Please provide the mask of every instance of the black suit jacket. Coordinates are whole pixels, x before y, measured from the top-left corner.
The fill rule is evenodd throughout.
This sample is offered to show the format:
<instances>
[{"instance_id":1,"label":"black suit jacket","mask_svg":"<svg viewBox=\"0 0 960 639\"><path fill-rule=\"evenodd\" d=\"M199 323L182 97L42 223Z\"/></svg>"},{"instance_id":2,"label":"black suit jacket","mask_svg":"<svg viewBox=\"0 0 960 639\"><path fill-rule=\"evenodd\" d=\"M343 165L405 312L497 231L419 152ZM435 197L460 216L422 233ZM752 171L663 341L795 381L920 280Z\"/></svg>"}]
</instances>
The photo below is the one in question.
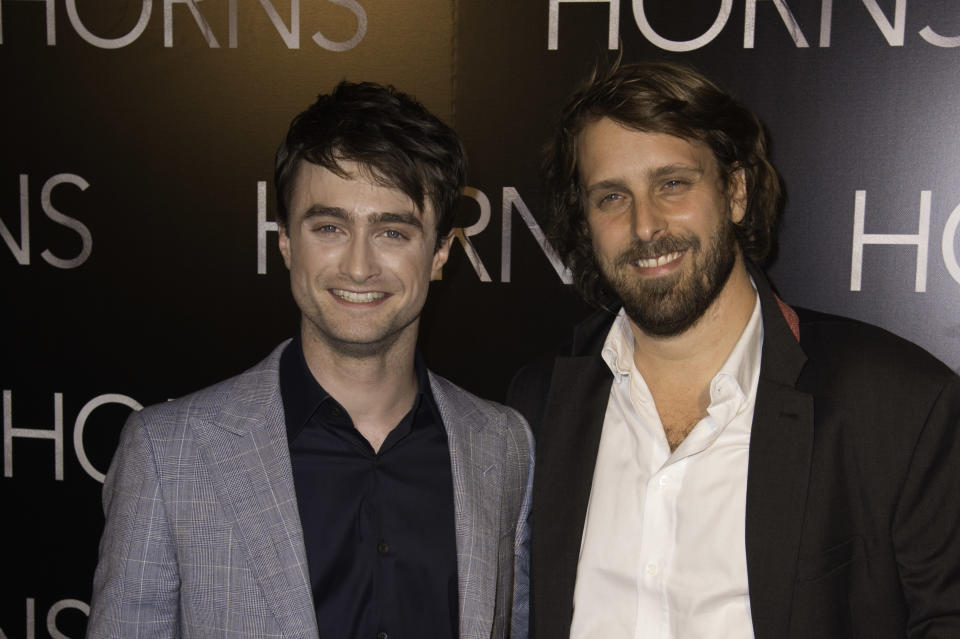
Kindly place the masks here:
<instances>
[{"instance_id":1,"label":"black suit jacket","mask_svg":"<svg viewBox=\"0 0 960 639\"><path fill-rule=\"evenodd\" d=\"M760 295L764 332L760 377L750 442L745 539L753 626L757 639L812 638L960 637L960 378L925 351L879 328L852 320L800 310L798 342L764 276L751 270ZM532 631L541 639L568 637L573 610L573 593L584 521L612 376L599 354L614 316L602 311L578 326L572 343L560 356L535 363L519 372L508 393L508 403L519 409L533 426L537 442L532 523Z\"/></svg>"}]
</instances>

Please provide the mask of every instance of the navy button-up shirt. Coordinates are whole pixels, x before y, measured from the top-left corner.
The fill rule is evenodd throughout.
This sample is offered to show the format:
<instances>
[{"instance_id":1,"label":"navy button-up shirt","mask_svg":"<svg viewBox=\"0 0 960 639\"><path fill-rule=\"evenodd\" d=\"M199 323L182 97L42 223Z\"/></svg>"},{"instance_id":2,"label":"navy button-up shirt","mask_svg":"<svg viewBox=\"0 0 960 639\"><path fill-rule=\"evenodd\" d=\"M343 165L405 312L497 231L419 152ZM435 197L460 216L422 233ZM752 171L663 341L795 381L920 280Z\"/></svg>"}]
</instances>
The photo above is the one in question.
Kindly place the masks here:
<instances>
[{"instance_id":1,"label":"navy button-up shirt","mask_svg":"<svg viewBox=\"0 0 960 639\"><path fill-rule=\"evenodd\" d=\"M281 353L280 380L293 473L320 636L338 639L387 637L391 639L454 638L458 636L458 593L452 477L447 437L429 385L426 369L418 352L415 365L419 389L412 408L384 441L378 453L355 428L345 409L321 387L310 372L298 337Z\"/></svg>"}]
</instances>

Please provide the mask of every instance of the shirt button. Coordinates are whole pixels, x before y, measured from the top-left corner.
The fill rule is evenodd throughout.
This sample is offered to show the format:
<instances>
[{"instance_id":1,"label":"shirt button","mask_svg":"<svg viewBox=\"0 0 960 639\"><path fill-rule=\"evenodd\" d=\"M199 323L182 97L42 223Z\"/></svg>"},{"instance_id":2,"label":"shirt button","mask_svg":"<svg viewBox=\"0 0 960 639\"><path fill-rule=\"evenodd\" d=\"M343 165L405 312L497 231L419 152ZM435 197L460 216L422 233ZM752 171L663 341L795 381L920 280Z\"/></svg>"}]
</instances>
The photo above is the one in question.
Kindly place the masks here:
<instances>
[{"instance_id":1,"label":"shirt button","mask_svg":"<svg viewBox=\"0 0 960 639\"><path fill-rule=\"evenodd\" d=\"M646 573L651 576L657 575L658 571L658 566L653 563L649 563L646 567Z\"/></svg>"},{"instance_id":2,"label":"shirt button","mask_svg":"<svg viewBox=\"0 0 960 639\"><path fill-rule=\"evenodd\" d=\"M377 552L381 555L386 555L389 551L389 546L386 542L380 541L377 546Z\"/></svg>"},{"instance_id":3,"label":"shirt button","mask_svg":"<svg viewBox=\"0 0 960 639\"><path fill-rule=\"evenodd\" d=\"M662 475L658 480L659 486L664 487L669 483L669 479L666 475Z\"/></svg>"}]
</instances>

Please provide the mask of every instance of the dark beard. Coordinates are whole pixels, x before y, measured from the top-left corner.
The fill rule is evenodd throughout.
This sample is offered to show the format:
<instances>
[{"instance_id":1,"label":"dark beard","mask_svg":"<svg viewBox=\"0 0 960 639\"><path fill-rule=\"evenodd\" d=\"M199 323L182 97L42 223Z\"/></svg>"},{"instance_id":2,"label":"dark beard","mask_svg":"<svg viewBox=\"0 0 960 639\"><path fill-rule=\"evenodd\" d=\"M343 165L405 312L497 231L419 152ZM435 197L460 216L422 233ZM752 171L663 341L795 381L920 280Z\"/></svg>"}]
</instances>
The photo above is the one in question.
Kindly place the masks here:
<instances>
[{"instance_id":1,"label":"dark beard","mask_svg":"<svg viewBox=\"0 0 960 639\"><path fill-rule=\"evenodd\" d=\"M701 251L701 242L696 236L666 237L653 241L637 241L617 257L612 267L601 263L600 269L608 287L619 297L626 313L636 326L650 336L669 337L683 333L700 319L724 287L736 261L737 240L732 222L726 221L720 227L709 243L705 251ZM652 280L640 280L625 275L633 261L683 250L687 251L686 259L693 259L692 269Z\"/></svg>"}]
</instances>

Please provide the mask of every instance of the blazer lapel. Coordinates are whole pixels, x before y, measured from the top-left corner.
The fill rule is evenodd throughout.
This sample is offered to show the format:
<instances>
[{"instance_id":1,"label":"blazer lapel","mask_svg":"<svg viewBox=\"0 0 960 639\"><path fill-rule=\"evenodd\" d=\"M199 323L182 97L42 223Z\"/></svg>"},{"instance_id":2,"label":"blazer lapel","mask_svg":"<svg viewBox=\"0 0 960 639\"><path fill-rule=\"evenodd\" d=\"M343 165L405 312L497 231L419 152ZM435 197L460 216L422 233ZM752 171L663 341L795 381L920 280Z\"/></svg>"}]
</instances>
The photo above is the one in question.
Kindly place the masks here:
<instances>
[{"instance_id":1,"label":"blazer lapel","mask_svg":"<svg viewBox=\"0 0 960 639\"><path fill-rule=\"evenodd\" d=\"M772 291L763 275L751 269L761 299L764 333L761 368L750 443L745 531L749 588L755 635L759 638L776 638L788 636L791 606L812 455L814 428L813 396L796 390L797 379L806 361L806 357L779 309Z\"/></svg>"},{"instance_id":2,"label":"blazer lapel","mask_svg":"<svg viewBox=\"0 0 960 639\"><path fill-rule=\"evenodd\" d=\"M221 412L205 431L200 451L220 501L249 554L249 568L261 586L263 592L286 637L317 637L316 619L311 594L303 539L292 476L277 368L283 343L265 362L240 376Z\"/></svg>"},{"instance_id":3,"label":"blazer lapel","mask_svg":"<svg viewBox=\"0 0 960 639\"><path fill-rule=\"evenodd\" d=\"M498 547L500 526L500 489L490 489L502 485L502 442L493 428L488 428L488 418L450 389L445 381L430 373L431 386L447 434L453 483L458 573L460 638L470 639L490 636L496 608L497 576L499 561Z\"/></svg>"},{"instance_id":4,"label":"blazer lapel","mask_svg":"<svg viewBox=\"0 0 960 639\"><path fill-rule=\"evenodd\" d=\"M568 636L572 617L572 603L583 528L612 376L597 350L595 354L558 358L555 362L547 404L537 443L531 528L534 532L531 555L535 583L532 606L533 622L536 635L542 637Z\"/></svg>"}]
</instances>

